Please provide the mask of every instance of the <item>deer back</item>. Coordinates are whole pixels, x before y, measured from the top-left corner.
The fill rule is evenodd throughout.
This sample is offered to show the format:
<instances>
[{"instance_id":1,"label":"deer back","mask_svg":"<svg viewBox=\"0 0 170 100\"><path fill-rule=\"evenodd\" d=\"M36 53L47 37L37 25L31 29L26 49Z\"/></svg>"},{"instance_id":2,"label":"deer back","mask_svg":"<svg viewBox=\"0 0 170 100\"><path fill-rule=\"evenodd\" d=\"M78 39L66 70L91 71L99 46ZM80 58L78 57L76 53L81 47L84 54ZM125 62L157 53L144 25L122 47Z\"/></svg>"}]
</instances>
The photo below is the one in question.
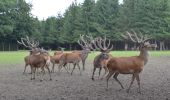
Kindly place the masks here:
<instances>
[{"instance_id":1,"label":"deer back","mask_svg":"<svg viewBox=\"0 0 170 100\"><path fill-rule=\"evenodd\" d=\"M76 53L65 53L61 56L60 61L69 63L78 62L81 60L80 54Z\"/></svg>"},{"instance_id":2,"label":"deer back","mask_svg":"<svg viewBox=\"0 0 170 100\"><path fill-rule=\"evenodd\" d=\"M144 60L142 59L138 56L135 56L131 57L113 57L108 61L107 66L109 70L112 70L123 74L127 74L136 73L134 72L138 73L142 71L144 64Z\"/></svg>"},{"instance_id":3,"label":"deer back","mask_svg":"<svg viewBox=\"0 0 170 100\"><path fill-rule=\"evenodd\" d=\"M61 57L63 54L63 52L55 52L53 56L51 56L51 62L54 63L59 63L59 61Z\"/></svg>"}]
</instances>

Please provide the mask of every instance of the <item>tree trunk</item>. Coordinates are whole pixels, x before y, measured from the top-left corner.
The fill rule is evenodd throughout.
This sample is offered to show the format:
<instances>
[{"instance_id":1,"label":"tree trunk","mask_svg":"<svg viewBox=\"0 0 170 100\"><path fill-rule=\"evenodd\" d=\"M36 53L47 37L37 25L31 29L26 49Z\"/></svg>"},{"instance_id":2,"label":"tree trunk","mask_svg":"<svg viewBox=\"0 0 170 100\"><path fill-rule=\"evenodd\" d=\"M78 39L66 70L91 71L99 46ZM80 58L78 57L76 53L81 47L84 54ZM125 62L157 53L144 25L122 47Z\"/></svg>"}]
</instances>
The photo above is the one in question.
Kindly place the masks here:
<instances>
[{"instance_id":1,"label":"tree trunk","mask_svg":"<svg viewBox=\"0 0 170 100\"><path fill-rule=\"evenodd\" d=\"M4 43L2 41L2 51L4 51Z\"/></svg>"},{"instance_id":2,"label":"tree trunk","mask_svg":"<svg viewBox=\"0 0 170 100\"><path fill-rule=\"evenodd\" d=\"M10 43L9 44L9 48L8 46L9 52L11 50Z\"/></svg>"},{"instance_id":3,"label":"tree trunk","mask_svg":"<svg viewBox=\"0 0 170 100\"><path fill-rule=\"evenodd\" d=\"M160 48L161 52L163 50L165 50L165 45L164 41L160 41Z\"/></svg>"},{"instance_id":4,"label":"tree trunk","mask_svg":"<svg viewBox=\"0 0 170 100\"><path fill-rule=\"evenodd\" d=\"M70 52L72 49L72 45L70 43L69 47L70 45L69 49L70 47Z\"/></svg>"},{"instance_id":5,"label":"tree trunk","mask_svg":"<svg viewBox=\"0 0 170 100\"><path fill-rule=\"evenodd\" d=\"M126 41L124 47L125 51L129 50L128 49L128 43Z\"/></svg>"}]
</instances>

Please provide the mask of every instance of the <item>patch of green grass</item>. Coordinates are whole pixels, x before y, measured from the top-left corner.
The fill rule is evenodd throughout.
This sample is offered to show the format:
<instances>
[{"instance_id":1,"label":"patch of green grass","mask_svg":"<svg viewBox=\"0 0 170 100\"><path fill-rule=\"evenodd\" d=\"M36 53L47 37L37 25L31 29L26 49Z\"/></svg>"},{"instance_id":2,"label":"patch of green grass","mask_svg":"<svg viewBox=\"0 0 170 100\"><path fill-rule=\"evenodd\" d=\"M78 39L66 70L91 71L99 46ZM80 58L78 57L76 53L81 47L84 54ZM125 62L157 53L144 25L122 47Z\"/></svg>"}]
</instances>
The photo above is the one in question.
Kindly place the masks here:
<instances>
[{"instance_id":1,"label":"patch of green grass","mask_svg":"<svg viewBox=\"0 0 170 100\"><path fill-rule=\"evenodd\" d=\"M29 52L23 51L14 51L10 52L0 52L0 64L17 64L23 62L24 62L24 57L29 54Z\"/></svg>"},{"instance_id":2,"label":"patch of green grass","mask_svg":"<svg viewBox=\"0 0 170 100\"><path fill-rule=\"evenodd\" d=\"M9 64L19 64L24 62L24 57L30 54L29 53L28 51L15 51L13 52L0 52L0 65ZM111 54L115 57L119 57L123 56L121 57L135 56L139 54L139 51L112 51ZM150 51L150 56L153 57L168 56L170 56L170 51ZM89 55L88 59L93 60L95 56L99 54L101 52L93 52ZM53 51L49 53L51 54L52 55L53 55Z\"/></svg>"},{"instance_id":3,"label":"patch of green grass","mask_svg":"<svg viewBox=\"0 0 170 100\"><path fill-rule=\"evenodd\" d=\"M111 54L115 57L127 57L140 55L138 54L141 52L137 51L113 51L109 53ZM170 51L149 51L150 58L151 57L157 57L166 56L170 56ZM93 52L89 55L89 59L92 60L93 60L96 55L100 54L100 52Z\"/></svg>"}]
</instances>

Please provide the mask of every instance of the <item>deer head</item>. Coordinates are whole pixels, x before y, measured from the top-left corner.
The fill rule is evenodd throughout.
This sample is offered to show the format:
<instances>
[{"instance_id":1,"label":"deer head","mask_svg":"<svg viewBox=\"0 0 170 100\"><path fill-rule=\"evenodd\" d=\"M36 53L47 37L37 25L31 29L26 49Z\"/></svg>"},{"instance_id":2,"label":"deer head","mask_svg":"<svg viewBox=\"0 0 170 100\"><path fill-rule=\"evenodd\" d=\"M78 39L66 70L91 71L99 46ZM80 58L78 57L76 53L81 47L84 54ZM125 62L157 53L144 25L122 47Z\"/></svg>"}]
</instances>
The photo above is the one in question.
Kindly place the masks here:
<instances>
[{"instance_id":1,"label":"deer head","mask_svg":"<svg viewBox=\"0 0 170 100\"><path fill-rule=\"evenodd\" d=\"M86 53L90 53L90 50L95 48L92 48L92 40L93 42L92 38L94 37L85 35L80 35L80 40L77 41L78 44L82 47L85 52Z\"/></svg>"},{"instance_id":2,"label":"deer head","mask_svg":"<svg viewBox=\"0 0 170 100\"><path fill-rule=\"evenodd\" d=\"M113 45L110 46L110 40L107 39L106 36L103 38L99 37L95 38L94 45L97 50L98 48L101 53L101 57L103 57L103 59L108 59L109 55L107 54L113 49Z\"/></svg>"},{"instance_id":3,"label":"deer head","mask_svg":"<svg viewBox=\"0 0 170 100\"><path fill-rule=\"evenodd\" d=\"M36 54L41 52L41 50L42 49L38 48L39 44L39 41L35 41L34 39L30 39L27 35L26 38L21 38L19 42L17 39L17 43L24 46L25 47L29 49L30 49L30 54Z\"/></svg>"},{"instance_id":4,"label":"deer head","mask_svg":"<svg viewBox=\"0 0 170 100\"><path fill-rule=\"evenodd\" d=\"M127 31L126 34L127 35L122 35L125 39L129 39L133 42L139 44L139 49L142 50L143 50L154 47L154 48L158 46L155 44L150 44L149 39L150 41L151 37L149 37L146 35L142 35L141 31L140 34L136 35L138 34L133 30L132 29L132 33L131 33Z\"/></svg>"}]
</instances>

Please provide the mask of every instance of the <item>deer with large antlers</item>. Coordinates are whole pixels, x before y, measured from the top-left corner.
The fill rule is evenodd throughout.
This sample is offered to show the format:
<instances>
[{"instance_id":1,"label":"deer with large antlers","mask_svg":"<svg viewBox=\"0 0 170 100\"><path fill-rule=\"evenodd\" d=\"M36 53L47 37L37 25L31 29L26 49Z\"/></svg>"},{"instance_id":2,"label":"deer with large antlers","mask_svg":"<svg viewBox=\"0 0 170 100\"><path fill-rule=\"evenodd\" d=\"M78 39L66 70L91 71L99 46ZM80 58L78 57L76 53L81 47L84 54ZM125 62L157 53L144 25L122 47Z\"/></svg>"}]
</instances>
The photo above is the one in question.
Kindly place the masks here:
<instances>
[{"instance_id":1,"label":"deer with large antlers","mask_svg":"<svg viewBox=\"0 0 170 100\"><path fill-rule=\"evenodd\" d=\"M21 38L21 41L17 41L18 43L32 50L29 52L31 52L29 57L27 58L30 60L28 60L31 67L31 70L33 74L31 74L31 80L34 79L35 79L35 74L36 68L41 68L42 70L41 81L43 80L43 76L45 71L44 68L45 68L47 69L49 73L50 79L51 81L51 75L49 67L50 58L49 54L45 51L39 48L37 48L39 44L39 42L29 38L27 35L26 38Z\"/></svg>"},{"instance_id":2,"label":"deer with large antlers","mask_svg":"<svg viewBox=\"0 0 170 100\"><path fill-rule=\"evenodd\" d=\"M68 63L72 63L74 67L73 68L71 74L72 75L74 70L76 66L78 66L80 73L81 76L81 71L79 63L81 62L79 61L82 61L83 67L84 70L85 68L85 62L89 53L90 53L91 43L91 41L87 35L85 40L85 38L84 35L80 35L80 40L78 40L79 45L84 49L81 51L74 51L70 53L63 53L63 54L60 59L59 62L59 71L60 73L60 69L61 69L63 65L64 68L67 64Z\"/></svg>"},{"instance_id":3,"label":"deer with large antlers","mask_svg":"<svg viewBox=\"0 0 170 100\"><path fill-rule=\"evenodd\" d=\"M107 84L107 89L108 87L108 81L110 77L114 74L113 78L118 82L118 85L119 83L122 89L124 88L120 81L117 78L119 74L132 74L132 78L129 88L127 90L128 93L134 81L134 79L136 79L138 84L139 89L138 90L139 94L141 92L140 87L140 80L139 75L142 71L144 66L147 64L149 55L148 52L148 48L154 47L157 45L153 44L151 44L147 41L151 38L149 38L145 35L144 37L141 33L140 38L138 34L137 36L137 33L133 31L133 33L127 32L126 31L126 35L123 35L124 38L129 39L133 42L137 43L139 44L139 48L140 52L139 56L125 57L113 57L108 61L107 66L107 67L109 71L108 75L106 76Z\"/></svg>"},{"instance_id":4,"label":"deer with large antlers","mask_svg":"<svg viewBox=\"0 0 170 100\"><path fill-rule=\"evenodd\" d=\"M84 36L86 35L80 35L80 40L77 41L77 43L81 46L83 50L81 51L73 51L73 53L79 53L82 61L83 69L84 71L85 69L85 63L89 53L90 53L91 49L95 49L93 48L92 47L92 43L93 39L92 36L86 36L88 35Z\"/></svg>"},{"instance_id":5,"label":"deer with large antlers","mask_svg":"<svg viewBox=\"0 0 170 100\"><path fill-rule=\"evenodd\" d=\"M94 80L94 75L97 67L98 69L99 67L99 76L100 78L100 74L103 67L105 70L105 74L103 76L106 74L107 70L107 69L106 65L108 61L111 56L109 53L112 49L113 48L113 44L110 48L110 40L108 40L108 45L107 43L106 39L107 41L106 35L104 39L103 39L100 37L95 39L94 44L95 48L100 50L101 53L94 58L93 64L94 68L93 69L92 80Z\"/></svg>"}]
</instances>

